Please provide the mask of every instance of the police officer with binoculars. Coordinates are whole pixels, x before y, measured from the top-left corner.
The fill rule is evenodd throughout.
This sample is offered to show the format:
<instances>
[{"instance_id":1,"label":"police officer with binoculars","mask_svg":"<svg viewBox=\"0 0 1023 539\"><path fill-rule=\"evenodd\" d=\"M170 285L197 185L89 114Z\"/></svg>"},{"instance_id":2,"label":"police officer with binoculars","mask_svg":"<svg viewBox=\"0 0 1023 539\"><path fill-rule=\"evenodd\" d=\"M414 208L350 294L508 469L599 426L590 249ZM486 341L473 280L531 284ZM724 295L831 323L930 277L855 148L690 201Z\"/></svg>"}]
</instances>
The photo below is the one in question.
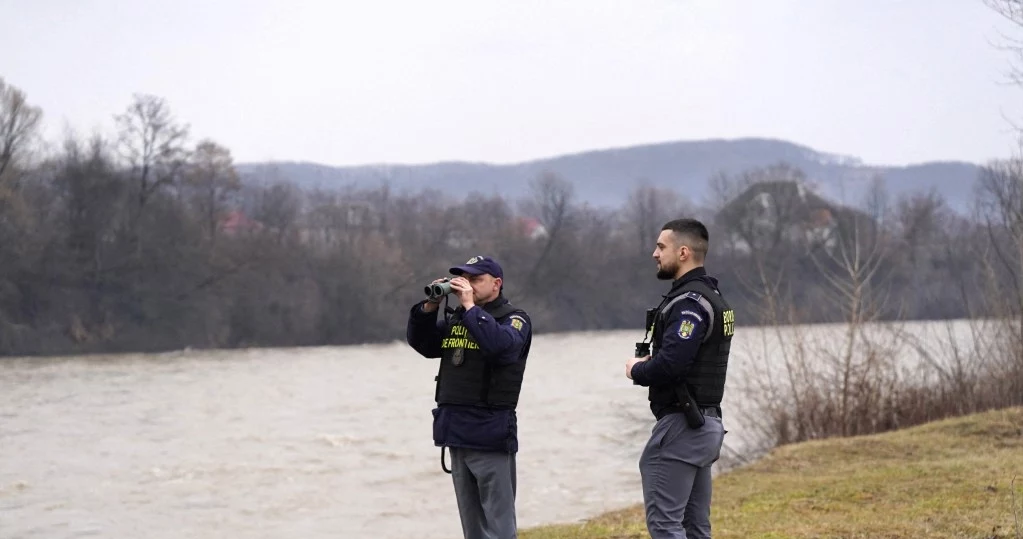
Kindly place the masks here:
<instances>
[{"instance_id":1,"label":"police officer with binoculars","mask_svg":"<svg viewBox=\"0 0 1023 539\"><path fill-rule=\"evenodd\" d=\"M449 272L456 277L438 279L424 288L426 298L413 305L409 315L406 338L409 345L423 357L440 359L435 392L437 407L433 409L433 442L441 448L443 468L445 447L451 457L451 474L464 537L468 539L508 539L517 537L515 510L516 478L515 457L518 450L516 409L532 337L530 321L526 311L512 305L503 295L503 269L492 257L474 256L464 264L450 268ZM455 297L459 306L453 308L446 306L449 297ZM446 305L440 318L442 299Z\"/></svg>"}]
</instances>

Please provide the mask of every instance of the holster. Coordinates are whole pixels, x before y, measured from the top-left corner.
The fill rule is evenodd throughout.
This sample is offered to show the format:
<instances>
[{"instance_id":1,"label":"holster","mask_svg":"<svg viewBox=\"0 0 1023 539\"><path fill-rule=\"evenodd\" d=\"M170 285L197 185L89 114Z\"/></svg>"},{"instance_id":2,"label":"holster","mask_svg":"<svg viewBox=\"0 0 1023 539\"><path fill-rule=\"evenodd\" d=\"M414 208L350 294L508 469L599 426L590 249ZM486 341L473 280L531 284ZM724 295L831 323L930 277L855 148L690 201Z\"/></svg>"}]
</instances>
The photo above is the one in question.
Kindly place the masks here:
<instances>
[{"instance_id":1,"label":"holster","mask_svg":"<svg viewBox=\"0 0 1023 539\"><path fill-rule=\"evenodd\" d=\"M689 427L693 429L697 429L701 427L705 424L705 418L698 405L689 392L686 384L679 384L675 386L675 394L679 399L683 414Z\"/></svg>"}]
</instances>

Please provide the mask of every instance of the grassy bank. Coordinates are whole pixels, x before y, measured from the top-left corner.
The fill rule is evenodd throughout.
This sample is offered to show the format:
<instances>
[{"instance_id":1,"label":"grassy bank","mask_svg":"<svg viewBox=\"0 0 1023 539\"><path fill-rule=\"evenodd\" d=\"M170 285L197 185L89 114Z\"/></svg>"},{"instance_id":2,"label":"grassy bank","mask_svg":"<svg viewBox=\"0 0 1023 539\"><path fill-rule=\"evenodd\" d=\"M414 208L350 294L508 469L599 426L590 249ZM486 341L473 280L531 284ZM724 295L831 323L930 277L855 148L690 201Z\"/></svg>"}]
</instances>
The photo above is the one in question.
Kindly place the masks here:
<instances>
[{"instance_id":1,"label":"grassy bank","mask_svg":"<svg viewBox=\"0 0 1023 539\"><path fill-rule=\"evenodd\" d=\"M878 435L808 442L780 447L757 463L716 477L712 517L715 538L950 538L1023 538L1023 408L1013 408L942 421ZM648 538L640 506L604 515L582 524L546 526L522 531L521 539L602 538ZM1015 512L1011 485L1015 475Z\"/></svg>"}]
</instances>

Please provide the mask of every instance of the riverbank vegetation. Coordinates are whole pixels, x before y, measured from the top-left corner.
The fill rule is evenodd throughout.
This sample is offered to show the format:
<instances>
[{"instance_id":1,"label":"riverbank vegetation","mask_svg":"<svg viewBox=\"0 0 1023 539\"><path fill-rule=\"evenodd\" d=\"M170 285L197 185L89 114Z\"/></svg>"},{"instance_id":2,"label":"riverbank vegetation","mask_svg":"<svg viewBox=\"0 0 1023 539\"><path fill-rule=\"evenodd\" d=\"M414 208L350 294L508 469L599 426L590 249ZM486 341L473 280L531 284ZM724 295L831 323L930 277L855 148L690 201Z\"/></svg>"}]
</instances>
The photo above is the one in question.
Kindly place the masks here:
<instances>
[{"instance_id":1,"label":"riverbank vegetation","mask_svg":"<svg viewBox=\"0 0 1023 539\"><path fill-rule=\"evenodd\" d=\"M940 539L963 538L986 539L1023 539L1023 408L1016 407L932 422L893 432L796 443L777 448L757 462L715 478L712 522L714 537L726 539L896 538ZM632 507L600 516L584 523L546 526L521 531L521 539L623 539L648 537L641 507Z\"/></svg>"}]
</instances>

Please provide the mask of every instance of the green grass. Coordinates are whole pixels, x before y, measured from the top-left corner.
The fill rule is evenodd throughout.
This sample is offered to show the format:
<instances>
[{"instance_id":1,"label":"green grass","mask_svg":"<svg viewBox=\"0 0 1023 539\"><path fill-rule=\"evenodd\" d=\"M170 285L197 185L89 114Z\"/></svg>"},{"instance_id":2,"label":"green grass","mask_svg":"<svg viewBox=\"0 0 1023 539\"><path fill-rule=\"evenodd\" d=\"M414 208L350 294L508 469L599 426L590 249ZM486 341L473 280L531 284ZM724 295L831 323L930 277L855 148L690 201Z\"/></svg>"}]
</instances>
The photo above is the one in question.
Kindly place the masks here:
<instances>
[{"instance_id":1,"label":"green grass","mask_svg":"<svg viewBox=\"0 0 1023 539\"><path fill-rule=\"evenodd\" d=\"M716 539L852 538L932 538L1023 539L1023 497L1023 408L1014 408L940 421L877 435L815 441L779 447L756 463L715 477L712 511L713 534ZM544 526L521 531L521 539L615 538L619 539L648 537L640 505L600 516L584 523ZM1014 511L1011 483L1016 475Z\"/></svg>"}]
</instances>

